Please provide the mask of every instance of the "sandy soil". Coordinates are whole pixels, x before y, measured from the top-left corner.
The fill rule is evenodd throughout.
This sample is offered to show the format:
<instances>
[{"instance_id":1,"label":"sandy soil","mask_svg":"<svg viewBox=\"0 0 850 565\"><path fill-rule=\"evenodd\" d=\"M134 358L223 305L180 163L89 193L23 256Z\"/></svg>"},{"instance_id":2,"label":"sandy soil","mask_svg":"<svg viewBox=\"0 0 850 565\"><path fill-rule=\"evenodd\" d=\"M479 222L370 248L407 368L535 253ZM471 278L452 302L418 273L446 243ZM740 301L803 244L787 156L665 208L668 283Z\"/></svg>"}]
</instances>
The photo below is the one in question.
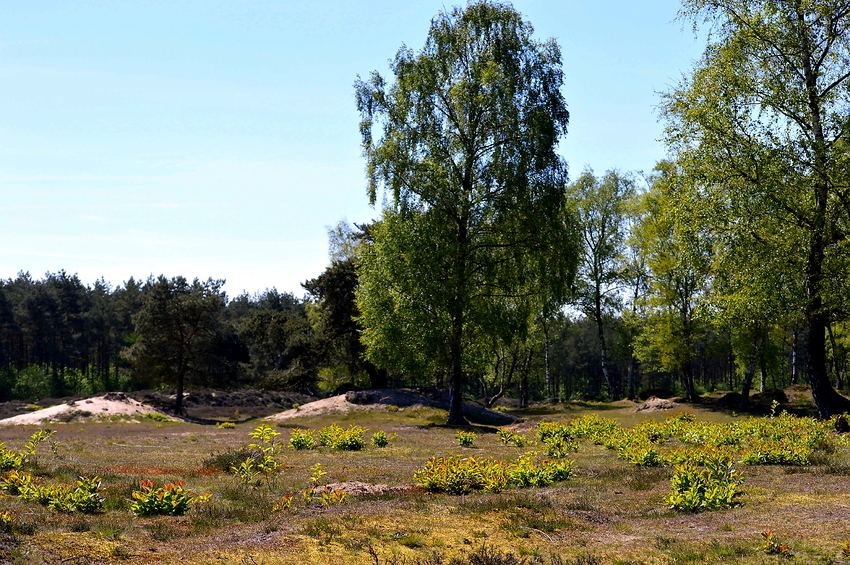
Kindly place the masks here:
<instances>
[{"instance_id":1,"label":"sandy soil","mask_svg":"<svg viewBox=\"0 0 850 565\"><path fill-rule=\"evenodd\" d=\"M308 403L302 406L275 414L265 419L275 422L335 414L343 414L355 411L373 410L379 407L395 406L400 409L420 407L431 407L441 409L448 409L448 395L437 391L418 391L407 389L374 389L376 390L356 391ZM500 426L514 423L516 418L506 413L490 410L472 402L464 402L464 414L471 423Z\"/></svg>"},{"instance_id":2,"label":"sandy soil","mask_svg":"<svg viewBox=\"0 0 850 565\"><path fill-rule=\"evenodd\" d=\"M676 407L676 405L673 401L665 399L660 399L655 397L651 397L634 408L634 412L655 412L672 409Z\"/></svg>"},{"instance_id":3,"label":"sandy soil","mask_svg":"<svg viewBox=\"0 0 850 565\"><path fill-rule=\"evenodd\" d=\"M38 425L76 421L83 419L94 419L105 416L126 415L131 416L152 413L165 414L147 405L141 403L120 392L114 392L86 399L72 401L24 414L0 420L0 425Z\"/></svg>"}]
</instances>

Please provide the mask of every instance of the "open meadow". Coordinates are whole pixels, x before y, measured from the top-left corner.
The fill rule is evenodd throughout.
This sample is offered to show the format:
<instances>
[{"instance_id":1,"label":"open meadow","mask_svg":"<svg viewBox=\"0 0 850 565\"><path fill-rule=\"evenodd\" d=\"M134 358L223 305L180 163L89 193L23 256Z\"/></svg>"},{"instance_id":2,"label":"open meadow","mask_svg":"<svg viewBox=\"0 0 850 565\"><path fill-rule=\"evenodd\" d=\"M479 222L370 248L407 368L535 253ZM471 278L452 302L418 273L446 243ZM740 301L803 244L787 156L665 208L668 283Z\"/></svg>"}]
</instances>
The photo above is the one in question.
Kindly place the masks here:
<instances>
[{"instance_id":1,"label":"open meadow","mask_svg":"<svg viewBox=\"0 0 850 565\"><path fill-rule=\"evenodd\" d=\"M435 408L376 405L368 410L292 419L270 424L258 419L226 427L168 421L160 416L51 424L54 433L27 451L26 444L43 426L0 426L5 472L0 483L0 563L361 564L514 564L843 563L850 538L850 445L831 425L775 411L773 416L742 416L701 406L678 405L666 410L636 412L634 404L571 403L512 412L521 420L508 428L473 426L459 430L442 426L446 412Z\"/></svg>"}]
</instances>

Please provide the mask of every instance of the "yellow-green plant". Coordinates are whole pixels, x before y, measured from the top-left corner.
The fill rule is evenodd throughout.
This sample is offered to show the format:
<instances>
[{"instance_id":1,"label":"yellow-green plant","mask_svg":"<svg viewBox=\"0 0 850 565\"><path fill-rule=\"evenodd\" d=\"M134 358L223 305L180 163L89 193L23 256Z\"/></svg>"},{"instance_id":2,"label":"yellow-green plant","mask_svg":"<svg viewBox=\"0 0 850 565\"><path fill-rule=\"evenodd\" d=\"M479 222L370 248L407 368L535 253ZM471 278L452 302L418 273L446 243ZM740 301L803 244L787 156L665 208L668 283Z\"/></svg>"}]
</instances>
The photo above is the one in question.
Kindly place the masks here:
<instances>
[{"instance_id":1,"label":"yellow-green plant","mask_svg":"<svg viewBox=\"0 0 850 565\"><path fill-rule=\"evenodd\" d=\"M524 447L528 442L527 437L510 430L499 429L497 433L498 438L506 445L513 445L519 447Z\"/></svg>"},{"instance_id":2,"label":"yellow-green plant","mask_svg":"<svg viewBox=\"0 0 850 565\"><path fill-rule=\"evenodd\" d=\"M477 435L475 432L469 431L458 430L455 435L459 446L464 447L474 447L475 441Z\"/></svg>"},{"instance_id":3,"label":"yellow-green plant","mask_svg":"<svg viewBox=\"0 0 850 565\"><path fill-rule=\"evenodd\" d=\"M425 465L414 473L414 482L419 486L430 492L444 492L450 494L467 494L473 490L481 490L489 492L500 492L507 484L507 474L504 466L501 462L471 457L451 456L447 457L434 457L428 460Z\"/></svg>"},{"instance_id":4,"label":"yellow-green plant","mask_svg":"<svg viewBox=\"0 0 850 565\"><path fill-rule=\"evenodd\" d=\"M294 494L290 492L282 496L281 497L279 502L277 502L273 505L271 510L274 512L281 512L289 509L292 505Z\"/></svg>"},{"instance_id":5,"label":"yellow-green plant","mask_svg":"<svg viewBox=\"0 0 850 565\"><path fill-rule=\"evenodd\" d=\"M382 448L387 446L389 442L398 438L396 433L390 435L381 430L374 433L371 437L371 442L375 447Z\"/></svg>"},{"instance_id":6,"label":"yellow-green plant","mask_svg":"<svg viewBox=\"0 0 850 565\"><path fill-rule=\"evenodd\" d=\"M0 472L18 469L23 464L24 460L23 456L5 447L4 443L0 441Z\"/></svg>"},{"instance_id":7,"label":"yellow-green plant","mask_svg":"<svg viewBox=\"0 0 850 565\"><path fill-rule=\"evenodd\" d=\"M276 470L280 464L276 458L282 448L281 443L277 441L277 437L282 435L272 427L265 425L261 425L251 432L249 432L249 436L255 439L255 443L249 444L248 447L259 451L263 459L257 464L257 468L264 473L270 473Z\"/></svg>"},{"instance_id":8,"label":"yellow-green plant","mask_svg":"<svg viewBox=\"0 0 850 565\"><path fill-rule=\"evenodd\" d=\"M540 454L532 451L523 455L507 469L508 485L519 487L539 487L562 481L572 476L575 465L570 461L539 461L535 458Z\"/></svg>"},{"instance_id":9,"label":"yellow-green plant","mask_svg":"<svg viewBox=\"0 0 850 565\"><path fill-rule=\"evenodd\" d=\"M364 437L367 429L360 426L352 425L346 430L336 424L321 429L319 432L319 441L321 445L327 446L333 449L348 451L356 451L364 448L366 444Z\"/></svg>"},{"instance_id":10,"label":"yellow-green plant","mask_svg":"<svg viewBox=\"0 0 850 565\"><path fill-rule=\"evenodd\" d=\"M315 449L317 442L312 430L304 430L297 428L293 428L290 435L288 446L296 450L300 450Z\"/></svg>"},{"instance_id":11,"label":"yellow-green plant","mask_svg":"<svg viewBox=\"0 0 850 565\"><path fill-rule=\"evenodd\" d=\"M666 499L671 507L679 511L692 512L710 511L731 508L738 505L736 499L740 494L739 487L742 481L733 468L731 460L726 457L719 457L707 463L703 468L691 463L685 463L676 467L671 483L674 492Z\"/></svg>"},{"instance_id":12,"label":"yellow-green plant","mask_svg":"<svg viewBox=\"0 0 850 565\"><path fill-rule=\"evenodd\" d=\"M346 492L342 490L333 489L329 489L322 492L321 495L322 505L328 506L340 504L345 503L346 499Z\"/></svg>"},{"instance_id":13,"label":"yellow-green plant","mask_svg":"<svg viewBox=\"0 0 850 565\"><path fill-rule=\"evenodd\" d=\"M184 482L178 481L171 483L167 483L160 487L156 487L153 480L143 480L140 485L142 490L132 492L132 497L135 501L131 506L131 510L135 515L140 517L156 515L177 516L185 514L192 503L207 501L211 495L195 495L183 488Z\"/></svg>"}]
</instances>

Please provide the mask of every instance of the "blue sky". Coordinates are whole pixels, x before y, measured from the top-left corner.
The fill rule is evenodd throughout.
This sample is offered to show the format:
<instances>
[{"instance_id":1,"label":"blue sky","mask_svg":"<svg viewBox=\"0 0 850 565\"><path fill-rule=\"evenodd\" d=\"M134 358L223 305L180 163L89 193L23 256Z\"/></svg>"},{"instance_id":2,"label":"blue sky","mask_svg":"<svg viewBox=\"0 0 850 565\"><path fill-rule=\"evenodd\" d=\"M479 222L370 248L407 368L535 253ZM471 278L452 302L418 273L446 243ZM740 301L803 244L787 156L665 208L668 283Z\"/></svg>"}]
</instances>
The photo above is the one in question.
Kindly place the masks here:
<instances>
[{"instance_id":1,"label":"blue sky","mask_svg":"<svg viewBox=\"0 0 850 565\"><path fill-rule=\"evenodd\" d=\"M326 228L340 221L363 222L379 215L367 202L353 90L355 77L377 70L388 76L388 61L403 43L416 50L423 45L431 18L452 3L423 1L410 4L383 0L298 2L285 0L99 0L0 2L0 279L28 270L34 277L63 269L89 283L101 277L114 284L151 275L224 278L230 295L273 287L303 295L299 282L319 275L328 263ZM556 38L562 49L565 78L563 93L571 111L571 129L560 147L574 178L588 165L600 173L612 167L625 171L648 170L665 155L657 113L658 93L672 86L703 49L688 25L674 20L679 6L675 1L518 0L513 4L534 26L537 39Z\"/></svg>"}]
</instances>

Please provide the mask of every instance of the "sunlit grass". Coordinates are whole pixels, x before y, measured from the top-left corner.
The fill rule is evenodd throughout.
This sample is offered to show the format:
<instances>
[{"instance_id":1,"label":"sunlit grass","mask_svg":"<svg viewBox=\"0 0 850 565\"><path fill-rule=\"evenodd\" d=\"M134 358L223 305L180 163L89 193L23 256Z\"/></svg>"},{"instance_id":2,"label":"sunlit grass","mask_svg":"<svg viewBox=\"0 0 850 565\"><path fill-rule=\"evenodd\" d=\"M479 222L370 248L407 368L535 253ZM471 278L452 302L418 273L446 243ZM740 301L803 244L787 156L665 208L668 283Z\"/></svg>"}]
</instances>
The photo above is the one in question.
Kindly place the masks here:
<instances>
[{"instance_id":1,"label":"sunlit grass","mask_svg":"<svg viewBox=\"0 0 850 565\"><path fill-rule=\"evenodd\" d=\"M850 452L846 441L808 466L738 466L744 478L742 507L696 515L676 513L664 503L670 491L671 466L640 467L618 458L614 450L585 441L568 458L576 462L575 477L550 487L456 496L427 494L417 490L348 498L344 504L325 506L318 497L305 502L300 495L311 483L311 468L320 463L323 484L353 481L394 486L413 485L413 474L429 457L459 455L514 461L528 450L546 451L534 433L540 420L567 422L601 407L594 403L548 407L543 415L527 414L517 428L530 442L522 447L501 442L494 429L476 427L475 448L459 448L454 429L435 426L446 414L436 409L373 410L286 422L316 431L335 422L345 428L352 424L399 436L382 449L368 445L359 451L282 449L279 472L245 486L230 472L207 464L217 456L239 453L250 441L251 424L225 429L179 423L74 423L55 426L60 444L56 455L43 446L26 469L41 480L71 485L79 475L103 477L105 513L84 516L65 514L0 493L0 504L21 526L0 549L0 562L52 562L77 557L78 561L161 563L373 563L370 547L383 563L423 560L435 552L447 559L466 554L485 544L495 550L526 556L560 554L566 563L648 563L818 563L837 560L846 537L846 502L850 489ZM182 480L192 492L213 494L210 502L195 504L185 516L137 518L129 511L130 495L144 479L160 483ZM609 406L598 413L626 427L648 420L663 422L671 412L644 414ZM759 532L775 529L793 550L780 561L760 551ZM3 442L20 447L38 427L3 428ZM694 408L700 422L733 422L742 418ZM274 505L287 493L294 493L292 508L275 512ZM275 425L285 445L291 428Z\"/></svg>"}]
</instances>

